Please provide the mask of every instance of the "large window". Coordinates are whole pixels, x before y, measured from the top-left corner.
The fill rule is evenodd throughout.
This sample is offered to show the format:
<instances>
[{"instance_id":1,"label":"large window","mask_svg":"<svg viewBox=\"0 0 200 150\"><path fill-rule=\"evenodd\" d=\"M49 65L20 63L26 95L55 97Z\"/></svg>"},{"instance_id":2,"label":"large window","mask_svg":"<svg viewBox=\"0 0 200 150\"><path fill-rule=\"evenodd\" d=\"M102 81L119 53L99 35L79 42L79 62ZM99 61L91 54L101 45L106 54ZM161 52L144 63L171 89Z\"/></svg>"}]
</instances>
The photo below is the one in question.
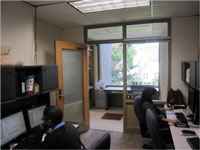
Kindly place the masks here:
<instances>
[{"instance_id":1,"label":"large window","mask_svg":"<svg viewBox=\"0 0 200 150\"><path fill-rule=\"evenodd\" d=\"M159 82L159 43L146 43L142 44L127 44L127 84L130 85L153 85L158 86Z\"/></svg>"},{"instance_id":2,"label":"large window","mask_svg":"<svg viewBox=\"0 0 200 150\"><path fill-rule=\"evenodd\" d=\"M106 84L113 85L123 85L123 44L121 43L116 43L112 44L112 43L110 44L100 44L100 50L99 48L100 54L100 76L101 80L103 80Z\"/></svg>"},{"instance_id":3,"label":"large window","mask_svg":"<svg viewBox=\"0 0 200 150\"><path fill-rule=\"evenodd\" d=\"M127 86L132 85L146 85L145 86L138 86L138 88L142 87L146 87L147 85L151 85L158 88L160 95L160 99L167 99L168 88L169 70L169 42L171 41L170 24L170 20L166 19L160 19L162 20L146 21L136 22L131 23L129 22L121 24L119 23L111 25L89 26L85 27L85 38L86 42L93 44L94 43L99 45L99 80L103 80L107 85L124 85L122 81L126 81ZM126 57L126 62L127 63L123 64L124 60L122 59ZM125 75L123 71L124 69L126 73L126 77ZM124 44L127 47L123 47ZM123 56L124 53L127 56Z\"/></svg>"}]
</instances>

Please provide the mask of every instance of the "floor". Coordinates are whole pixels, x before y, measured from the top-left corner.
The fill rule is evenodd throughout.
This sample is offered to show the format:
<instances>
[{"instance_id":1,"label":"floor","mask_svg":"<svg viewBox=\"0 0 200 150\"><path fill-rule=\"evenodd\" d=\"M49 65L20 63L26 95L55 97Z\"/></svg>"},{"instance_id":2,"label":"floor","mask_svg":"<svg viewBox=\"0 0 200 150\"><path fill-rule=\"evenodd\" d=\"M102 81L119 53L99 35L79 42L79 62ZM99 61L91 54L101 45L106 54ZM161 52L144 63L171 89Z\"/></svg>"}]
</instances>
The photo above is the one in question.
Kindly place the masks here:
<instances>
[{"instance_id":1,"label":"floor","mask_svg":"<svg viewBox=\"0 0 200 150\"><path fill-rule=\"evenodd\" d=\"M123 132L123 116L121 120L115 120L101 119L102 116L106 113L110 113L123 114L123 108L109 108L109 110L99 109L91 109L90 112L90 129L104 130L109 131Z\"/></svg>"},{"instance_id":2,"label":"floor","mask_svg":"<svg viewBox=\"0 0 200 150\"><path fill-rule=\"evenodd\" d=\"M145 144L147 144L151 142L151 139L143 138L142 137L140 134L135 133L127 133L117 132L109 131L111 135L111 144L110 148L113 149L142 149L142 145ZM108 131L99 130L95 130L91 129L86 132L81 134L81 140L83 144L84 144L86 148L90 148L88 147L99 137L103 135L103 134Z\"/></svg>"}]
</instances>

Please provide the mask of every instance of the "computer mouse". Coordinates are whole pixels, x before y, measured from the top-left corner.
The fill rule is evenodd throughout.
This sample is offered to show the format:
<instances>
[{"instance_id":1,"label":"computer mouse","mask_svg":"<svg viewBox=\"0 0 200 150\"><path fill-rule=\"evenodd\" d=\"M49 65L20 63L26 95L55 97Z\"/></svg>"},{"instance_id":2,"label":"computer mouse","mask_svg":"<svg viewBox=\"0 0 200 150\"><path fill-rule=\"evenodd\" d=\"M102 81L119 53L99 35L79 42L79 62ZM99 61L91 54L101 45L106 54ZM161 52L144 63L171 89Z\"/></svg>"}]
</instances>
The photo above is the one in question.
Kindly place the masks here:
<instances>
[{"instance_id":1,"label":"computer mouse","mask_svg":"<svg viewBox=\"0 0 200 150\"><path fill-rule=\"evenodd\" d=\"M185 135L195 135L197 134L193 131L189 130L182 130L182 134Z\"/></svg>"}]
</instances>

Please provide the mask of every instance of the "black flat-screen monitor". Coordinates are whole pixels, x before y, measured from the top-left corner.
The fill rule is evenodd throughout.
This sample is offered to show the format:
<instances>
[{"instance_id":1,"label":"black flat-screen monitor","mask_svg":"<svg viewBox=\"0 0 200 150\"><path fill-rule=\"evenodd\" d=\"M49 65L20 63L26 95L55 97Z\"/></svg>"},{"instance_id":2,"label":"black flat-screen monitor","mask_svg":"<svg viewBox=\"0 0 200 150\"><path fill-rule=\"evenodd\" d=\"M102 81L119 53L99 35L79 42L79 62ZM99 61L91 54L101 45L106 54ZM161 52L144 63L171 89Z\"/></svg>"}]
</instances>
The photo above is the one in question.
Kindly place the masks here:
<instances>
[{"instance_id":1,"label":"black flat-screen monitor","mask_svg":"<svg viewBox=\"0 0 200 150\"><path fill-rule=\"evenodd\" d=\"M188 97L188 105L190 109L191 110L193 115L192 119L193 123L198 124L199 124L199 90L191 87L188 87L188 92L189 90Z\"/></svg>"},{"instance_id":2,"label":"black flat-screen monitor","mask_svg":"<svg viewBox=\"0 0 200 150\"><path fill-rule=\"evenodd\" d=\"M192 112L193 113L195 109L194 105L195 107L195 89L194 89L190 87L188 87L188 105L190 109Z\"/></svg>"},{"instance_id":3,"label":"black flat-screen monitor","mask_svg":"<svg viewBox=\"0 0 200 150\"><path fill-rule=\"evenodd\" d=\"M41 117L42 119L44 109L46 108L46 105L44 105L31 109L28 110L28 115L30 126L31 130L32 129L40 125L42 122Z\"/></svg>"},{"instance_id":4,"label":"black flat-screen monitor","mask_svg":"<svg viewBox=\"0 0 200 150\"><path fill-rule=\"evenodd\" d=\"M9 116L2 119L1 120L1 146L6 144L15 138L16 138L24 133L26 133L26 128L24 118L22 111L19 112Z\"/></svg>"}]
</instances>

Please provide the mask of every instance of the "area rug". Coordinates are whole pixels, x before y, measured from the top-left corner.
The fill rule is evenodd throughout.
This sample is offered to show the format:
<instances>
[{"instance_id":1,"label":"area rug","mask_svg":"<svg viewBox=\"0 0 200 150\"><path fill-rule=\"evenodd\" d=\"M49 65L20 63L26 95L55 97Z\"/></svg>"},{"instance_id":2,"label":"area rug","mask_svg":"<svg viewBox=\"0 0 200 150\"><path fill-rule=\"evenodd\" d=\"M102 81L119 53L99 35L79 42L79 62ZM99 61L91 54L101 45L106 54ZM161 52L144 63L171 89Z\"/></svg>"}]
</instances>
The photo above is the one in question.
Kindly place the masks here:
<instances>
[{"instance_id":1,"label":"area rug","mask_svg":"<svg viewBox=\"0 0 200 150\"><path fill-rule=\"evenodd\" d=\"M124 114L118 114L110 113L106 113L100 118L102 119L115 120L121 120L121 119L123 115Z\"/></svg>"}]
</instances>

